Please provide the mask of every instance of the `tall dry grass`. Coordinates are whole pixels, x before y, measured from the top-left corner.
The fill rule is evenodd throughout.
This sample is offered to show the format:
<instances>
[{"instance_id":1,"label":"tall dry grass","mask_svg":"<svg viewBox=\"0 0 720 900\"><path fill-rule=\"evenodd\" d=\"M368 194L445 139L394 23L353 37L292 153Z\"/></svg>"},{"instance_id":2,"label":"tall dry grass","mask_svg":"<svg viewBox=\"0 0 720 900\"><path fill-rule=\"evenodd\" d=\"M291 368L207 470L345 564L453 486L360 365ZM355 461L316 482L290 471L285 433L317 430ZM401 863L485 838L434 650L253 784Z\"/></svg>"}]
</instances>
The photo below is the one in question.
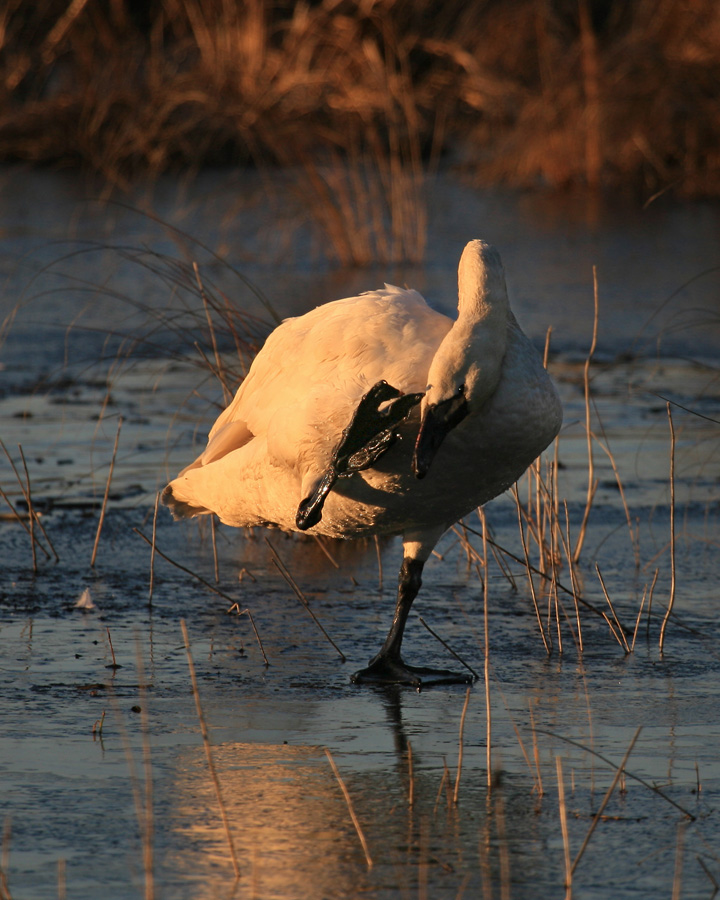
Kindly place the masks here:
<instances>
[{"instance_id":1,"label":"tall dry grass","mask_svg":"<svg viewBox=\"0 0 720 900\"><path fill-rule=\"evenodd\" d=\"M477 179L533 185L637 188L645 200L668 187L687 197L720 193L720 7L712 0L544 0L476 0L470 4L455 0L328 0L316 4L245 0L161 0L145 5L123 0L90 3L85 0L7 0L0 9L0 159L82 166L101 173L112 185L127 189L136 176L217 164L299 167L301 197L337 259L347 263L422 258L424 247L423 179L441 150L461 148L466 167Z\"/></svg>"}]
</instances>

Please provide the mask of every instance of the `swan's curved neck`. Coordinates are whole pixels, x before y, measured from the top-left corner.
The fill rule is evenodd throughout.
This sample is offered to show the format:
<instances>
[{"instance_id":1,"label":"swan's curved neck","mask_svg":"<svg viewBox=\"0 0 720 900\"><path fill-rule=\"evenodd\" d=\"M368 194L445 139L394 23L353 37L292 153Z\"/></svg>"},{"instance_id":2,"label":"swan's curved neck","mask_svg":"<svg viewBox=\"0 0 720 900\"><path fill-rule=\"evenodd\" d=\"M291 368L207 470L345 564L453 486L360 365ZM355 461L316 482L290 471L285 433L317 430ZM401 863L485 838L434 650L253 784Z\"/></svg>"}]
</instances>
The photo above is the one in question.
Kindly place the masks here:
<instances>
[{"instance_id":1,"label":"swan's curved neck","mask_svg":"<svg viewBox=\"0 0 720 900\"><path fill-rule=\"evenodd\" d=\"M499 255L495 249L481 241L472 241L466 247L461 258L458 271L458 321L466 325L483 322L486 326L488 317L502 321L506 319L509 309L509 305L503 267Z\"/></svg>"},{"instance_id":2,"label":"swan's curved neck","mask_svg":"<svg viewBox=\"0 0 720 900\"><path fill-rule=\"evenodd\" d=\"M472 241L466 247L461 258L458 273L459 303L458 318L440 345L430 366L424 407L439 403L459 393L465 396L471 410L479 410L494 392L500 379L507 338L507 330L510 312L502 264L498 253L493 247L481 241Z\"/></svg>"}]
</instances>

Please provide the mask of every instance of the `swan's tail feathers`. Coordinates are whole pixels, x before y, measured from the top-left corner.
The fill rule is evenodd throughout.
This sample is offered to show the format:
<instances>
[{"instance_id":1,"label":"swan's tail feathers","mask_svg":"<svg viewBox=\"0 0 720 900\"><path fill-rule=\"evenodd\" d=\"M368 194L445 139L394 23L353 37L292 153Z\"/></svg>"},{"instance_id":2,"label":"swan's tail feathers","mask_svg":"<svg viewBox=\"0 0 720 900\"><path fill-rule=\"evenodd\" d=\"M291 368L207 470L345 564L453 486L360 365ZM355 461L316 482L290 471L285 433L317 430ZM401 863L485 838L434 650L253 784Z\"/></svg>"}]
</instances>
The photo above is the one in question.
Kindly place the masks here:
<instances>
[{"instance_id":1,"label":"swan's tail feathers","mask_svg":"<svg viewBox=\"0 0 720 900\"><path fill-rule=\"evenodd\" d=\"M164 506L168 507L174 519L178 520L211 513L207 508L196 506L191 503L176 496L173 487L174 481L166 486L161 495L161 500Z\"/></svg>"}]
</instances>

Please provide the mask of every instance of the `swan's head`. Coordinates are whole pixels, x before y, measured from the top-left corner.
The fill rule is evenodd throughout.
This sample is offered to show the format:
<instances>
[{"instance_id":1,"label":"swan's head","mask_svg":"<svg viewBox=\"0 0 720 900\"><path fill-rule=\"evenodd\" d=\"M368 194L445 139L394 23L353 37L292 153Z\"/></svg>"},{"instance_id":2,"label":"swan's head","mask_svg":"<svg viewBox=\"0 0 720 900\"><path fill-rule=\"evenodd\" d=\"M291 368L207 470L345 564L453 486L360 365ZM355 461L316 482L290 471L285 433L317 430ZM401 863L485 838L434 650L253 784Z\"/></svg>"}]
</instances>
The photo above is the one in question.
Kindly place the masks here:
<instances>
[{"instance_id":1,"label":"swan's head","mask_svg":"<svg viewBox=\"0 0 720 900\"><path fill-rule=\"evenodd\" d=\"M421 423L414 450L412 467L417 478L424 478L438 450L449 433L466 418L471 411L477 381L480 375L477 365L446 365L445 353L439 358L437 353L430 370L428 387L423 402Z\"/></svg>"},{"instance_id":2,"label":"swan's head","mask_svg":"<svg viewBox=\"0 0 720 900\"><path fill-rule=\"evenodd\" d=\"M506 342L509 308L503 268L498 252L484 241L472 241L466 247L459 265L459 314L457 320L440 345L432 361L428 375L428 384L423 403L421 424L413 455L413 471L418 478L423 478L447 435L469 415L480 412L496 390L500 380Z\"/></svg>"}]
</instances>

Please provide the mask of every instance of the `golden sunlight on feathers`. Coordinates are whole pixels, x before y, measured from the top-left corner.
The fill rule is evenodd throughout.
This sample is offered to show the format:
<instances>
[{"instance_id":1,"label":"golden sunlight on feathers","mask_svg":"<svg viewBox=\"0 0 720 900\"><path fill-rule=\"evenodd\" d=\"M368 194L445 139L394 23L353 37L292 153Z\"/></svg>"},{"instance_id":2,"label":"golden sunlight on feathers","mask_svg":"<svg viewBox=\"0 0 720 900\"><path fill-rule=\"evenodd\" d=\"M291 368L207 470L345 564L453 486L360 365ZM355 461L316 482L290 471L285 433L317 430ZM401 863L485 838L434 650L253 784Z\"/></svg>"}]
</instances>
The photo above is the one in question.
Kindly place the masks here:
<instances>
[{"instance_id":1,"label":"golden sunlight on feathers","mask_svg":"<svg viewBox=\"0 0 720 900\"><path fill-rule=\"evenodd\" d=\"M511 313L499 253L483 241L471 241L463 251L458 274L459 309L456 322L430 309L418 292L391 287L330 303L284 323L271 334L234 398L211 429L206 451L165 488L163 500L177 518L213 513L230 526L266 525L342 538L402 533L405 548L398 603L403 612L390 635L389 655L398 658L405 617L420 586L421 569L441 535L461 517L508 488L556 436L563 418L558 396L537 352ZM384 402L369 410L373 390L384 383L394 393L425 395L420 407L382 432L379 450L374 443L382 429ZM338 453L352 421L361 429L374 429L366 441L371 463L342 472ZM394 673L383 680L418 682L418 676ZM300 516L303 503L314 508L313 517Z\"/></svg>"}]
</instances>

